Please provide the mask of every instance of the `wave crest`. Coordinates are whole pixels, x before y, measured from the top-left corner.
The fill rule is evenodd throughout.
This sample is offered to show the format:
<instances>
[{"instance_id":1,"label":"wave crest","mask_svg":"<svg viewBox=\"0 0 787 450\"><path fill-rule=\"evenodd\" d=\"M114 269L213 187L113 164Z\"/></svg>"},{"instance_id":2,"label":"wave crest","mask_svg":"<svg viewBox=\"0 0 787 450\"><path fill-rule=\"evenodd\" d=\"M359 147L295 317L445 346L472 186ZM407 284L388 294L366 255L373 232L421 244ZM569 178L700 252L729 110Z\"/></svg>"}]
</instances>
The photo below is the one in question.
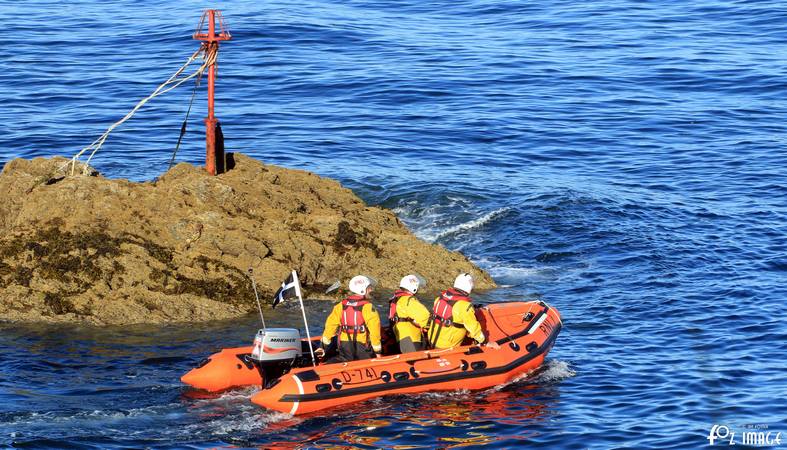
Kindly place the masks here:
<instances>
[{"instance_id":1,"label":"wave crest","mask_svg":"<svg viewBox=\"0 0 787 450\"><path fill-rule=\"evenodd\" d=\"M435 242L441 239L461 233L466 232L480 228L488 224L512 209L511 207L503 207L487 213L475 219L465 222L450 226L443 229L432 229L427 227L426 229L415 229L414 231L417 236L429 242Z\"/></svg>"}]
</instances>

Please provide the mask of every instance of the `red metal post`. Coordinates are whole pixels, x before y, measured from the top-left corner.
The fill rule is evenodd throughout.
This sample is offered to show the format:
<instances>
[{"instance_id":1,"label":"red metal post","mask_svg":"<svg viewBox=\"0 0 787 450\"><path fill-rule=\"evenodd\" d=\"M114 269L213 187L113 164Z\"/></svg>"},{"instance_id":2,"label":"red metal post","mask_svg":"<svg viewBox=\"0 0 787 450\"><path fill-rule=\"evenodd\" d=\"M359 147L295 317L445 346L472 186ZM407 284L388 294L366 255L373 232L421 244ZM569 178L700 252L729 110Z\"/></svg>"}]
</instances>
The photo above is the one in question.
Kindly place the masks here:
<instances>
[{"instance_id":1,"label":"red metal post","mask_svg":"<svg viewBox=\"0 0 787 450\"><path fill-rule=\"evenodd\" d=\"M219 123L215 116L214 108L215 82L217 72L216 65L219 45L219 41L230 40L232 35L225 28L220 11L211 9L204 12L193 38L205 42L202 44L205 51L205 57L208 58L215 54L215 58L208 68L208 116L205 120L206 130L206 169L212 176L224 171L224 154L220 149L217 153L216 136L216 129ZM207 20L207 32L202 30ZM216 33L217 18L220 32Z\"/></svg>"}]
</instances>

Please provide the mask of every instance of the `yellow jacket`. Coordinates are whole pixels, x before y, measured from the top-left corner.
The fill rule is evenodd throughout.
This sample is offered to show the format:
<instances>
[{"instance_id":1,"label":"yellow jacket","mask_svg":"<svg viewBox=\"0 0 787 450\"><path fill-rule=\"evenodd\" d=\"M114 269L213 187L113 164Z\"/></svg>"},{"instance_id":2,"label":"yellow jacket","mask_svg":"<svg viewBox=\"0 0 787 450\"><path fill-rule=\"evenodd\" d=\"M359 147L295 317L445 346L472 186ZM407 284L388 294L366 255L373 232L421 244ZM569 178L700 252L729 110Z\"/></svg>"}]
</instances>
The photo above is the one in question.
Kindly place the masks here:
<instances>
[{"instance_id":1,"label":"yellow jacket","mask_svg":"<svg viewBox=\"0 0 787 450\"><path fill-rule=\"evenodd\" d=\"M367 332L357 333L357 342L361 345L366 345L367 341L367 333L373 349L375 353L381 353L382 349L381 342L381 332L380 319L379 315L371 303L366 303L361 310ZM322 341L324 345L329 345L333 336L335 336L340 329L343 310L343 303L336 304L326 320L324 332L322 336ZM339 341L348 342L352 342L352 332L340 332Z\"/></svg>"},{"instance_id":2,"label":"yellow jacket","mask_svg":"<svg viewBox=\"0 0 787 450\"><path fill-rule=\"evenodd\" d=\"M466 335L470 337L480 344L486 340L481 325L476 318L474 309L472 303L460 300L455 303L452 309L452 320L454 324L461 325L464 327L444 326L440 329L440 324L433 321L428 334L430 341L434 340L438 329L440 330L439 335L434 347L439 349L448 348L460 345L464 339ZM434 300L436 306L439 297Z\"/></svg>"},{"instance_id":3,"label":"yellow jacket","mask_svg":"<svg viewBox=\"0 0 787 450\"><path fill-rule=\"evenodd\" d=\"M410 337L413 342L422 342L422 337L421 328L427 328L430 315L428 310L415 296L409 295L403 295L396 300L396 314L400 319L397 323L393 324L393 328L397 341ZM412 321L406 319L411 319Z\"/></svg>"}]
</instances>

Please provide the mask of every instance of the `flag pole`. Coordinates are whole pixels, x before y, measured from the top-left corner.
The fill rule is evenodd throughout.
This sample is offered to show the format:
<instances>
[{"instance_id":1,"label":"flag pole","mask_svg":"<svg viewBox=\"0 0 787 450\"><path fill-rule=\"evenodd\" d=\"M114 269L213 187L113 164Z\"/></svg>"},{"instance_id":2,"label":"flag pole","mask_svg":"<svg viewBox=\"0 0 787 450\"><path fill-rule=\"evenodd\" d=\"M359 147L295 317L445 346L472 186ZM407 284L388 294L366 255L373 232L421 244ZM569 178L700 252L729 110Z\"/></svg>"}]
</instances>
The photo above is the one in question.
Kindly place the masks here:
<instances>
[{"instance_id":1,"label":"flag pole","mask_svg":"<svg viewBox=\"0 0 787 450\"><path fill-rule=\"evenodd\" d=\"M294 269L292 272L293 279L295 283L296 294L299 300L304 322L309 347L312 360L313 366L316 366L316 360L314 354L308 325L304 307L303 302L299 279L298 278L297 273Z\"/></svg>"},{"instance_id":2,"label":"flag pole","mask_svg":"<svg viewBox=\"0 0 787 450\"><path fill-rule=\"evenodd\" d=\"M258 293L256 286L256 283L253 277L252 271L252 267L248 269L250 279L251 279L254 292L263 328L266 332L267 329L265 323L264 318Z\"/></svg>"}]
</instances>

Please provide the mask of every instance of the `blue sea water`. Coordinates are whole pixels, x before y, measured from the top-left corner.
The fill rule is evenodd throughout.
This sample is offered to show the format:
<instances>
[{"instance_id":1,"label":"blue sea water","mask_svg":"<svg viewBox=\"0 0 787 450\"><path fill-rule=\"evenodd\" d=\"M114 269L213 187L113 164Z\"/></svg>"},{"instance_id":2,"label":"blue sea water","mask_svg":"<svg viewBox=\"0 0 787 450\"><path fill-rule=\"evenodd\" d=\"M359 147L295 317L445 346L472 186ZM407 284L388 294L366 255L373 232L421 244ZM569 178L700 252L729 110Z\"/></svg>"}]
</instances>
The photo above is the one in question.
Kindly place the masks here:
<instances>
[{"instance_id":1,"label":"blue sea water","mask_svg":"<svg viewBox=\"0 0 787 450\"><path fill-rule=\"evenodd\" d=\"M787 5L774 1L639 1L531 2L474 0L389 2L376 0L275 2L213 2L223 12L234 39L221 47L217 108L229 150L338 179L370 203L392 208L421 238L461 251L490 272L502 287L479 297L480 301L539 297L560 309L565 325L544 369L534 377L492 390L377 400L305 420L269 413L248 403L249 390L202 398L184 389L178 377L203 356L219 348L250 343L257 322L253 319L186 326L106 328L0 324L0 445L31 448L400 447L696 448L706 446L712 425L727 425L739 434L749 425L787 434L787 286L787 64ZM190 37L206 2L61 2L1 0L4 43L0 48L0 160L75 154L177 69L198 46ZM166 170L192 92L189 84L154 100L113 134L91 162L106 176L148 181ZM203 163L205 91L202 87L177 161ZM298 326L295 310L282 308L268 320ZM308 302L315 333L328 305Z\"/></svg>"}]
</instances>

